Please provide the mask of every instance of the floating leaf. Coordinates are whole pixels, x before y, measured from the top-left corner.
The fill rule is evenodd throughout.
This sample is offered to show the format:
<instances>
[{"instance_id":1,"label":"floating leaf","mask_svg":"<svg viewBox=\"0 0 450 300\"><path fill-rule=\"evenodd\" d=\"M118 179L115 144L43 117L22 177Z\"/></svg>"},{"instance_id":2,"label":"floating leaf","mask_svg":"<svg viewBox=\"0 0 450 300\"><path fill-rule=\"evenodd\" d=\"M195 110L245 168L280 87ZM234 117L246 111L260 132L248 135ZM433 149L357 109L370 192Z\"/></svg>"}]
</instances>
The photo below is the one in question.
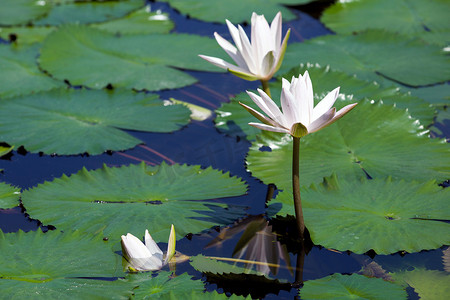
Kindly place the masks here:
<instances>
[{"instance_id":1,"label":"floating leaf","mask_svg":"<svg viewBox=\"0 0 450 300\"><path fill-rule=\"evenodd\" d=\"M198 166L176 165L169 166L164 163L159 166L152 167L142 164L116 168L105 167L91 172L84 169L69 177L65 176L40 185L23 193L22 200L28 214L46 224L51 224L62 230L77 229L90 233L101 231L114 240L129 232L139 237L145 229L149 230L155 240L165 242L169 233L168 230L173 223L179 239L189 233L197 233L223 221L229 222L243 215L242 208L232 208L222 209L223 205L209 202L191 201L185 200L204 200L241 195L246 192L246 186L240 179L210 168L202 169Z\"/></svg>"},{"instance_id":2,"label":"floating leaf","mask_svg":"<svg viewBox=\"0 0 450 300\"><path fill-rule=\"evenodd\" d=\"M406 283L414 289L421 299L446 299L450 293L450 275L445 272L434 270L416 269L412 271L401 272L392 274L395 279L401 282Z\"/></svg>"},{"instance_id":3,"label":"floating leaf","mask_svg":"<svg viewBox=\"0 0 450 300\"><path fill-rule=\"evenodd\" d=\"M14 146L8 146L0 145L0 157L1 157L11 152L14 148Z\"/></svg>"},{"instance_id":4,"label":"floating leaf","mask_svg":"<svg viewBox=\"0 0 450 300\"><path fill-rule=\"evenodd\" d=\"M15 49L7 45L0 45L0 66L1 70L0 75L0 98L6 98L19 95L24 95L54 89L65 85L61 82L53 79L40 71L37 66L35 60L38 54L38 47L33 47L22 49Z\"/></svg>"},{"instance_id":5,"label":"floating leaf","mask_svg":"<svg viewBox=\"0 0 450 300\"><path fill-rule=\"evenodd\" d=\"M122 150L134 147L142 141L119 129L137 130L157 132L170 132L178 129L189 122L189 110L182 105L165 106L162 101L158 100L156 95L142 94L122 91L111 92L86 90L55 90L48 93L41 93L0 102L0 139L11 144L22 145L29 151L33 152L54 153L66 155L88 152L92 154L99 154L107 150Z\"/></svg>"},{"instance_id":6,"label":"floating leaf","mask_svg":"<svg viewBox=\"0 0 450 300\"><path fill-rule=\"evenodd\" d=\"M411 94L415 96L425 100L431 104L435 106L444 106L449 105L450 101L450 84L442 84L441 85L437 85L429 87L415 88L408 89Z\"/></svg>"},{"instance_id":7,"label":"floating leaf","mask_svg":"<svg viewBox=\"0 0 450 300\"><path fill-rule=\"evenodd\" d=\"M385 78L407 85L416 86L432 84L446 81L450 79L449 59L441 49L441 47L426 44L418 40L410 39L402 35L376 30L371 30L355 35L330 35L318 37L301 43L292 43L287 48L283 64L279 72L283 73L300 63L318 63L322 65L329 65L333 69L356 75L361 79L379 82L388 85L394 83Z\"/></svg>"},{"instance_id":8,"label":"floating leaf","mask_svg":"<svg viewBox=\"0 0 450 300\"><path fill-rule=\"evenodd\" d=\"M124 87L139 90L156 90L176 88L185 86L196 82L195 78L174 68L208 71L219 71L197 56L201 45L201 50L219 57L224 56L220 52L215 41L209 38L185 34L171 34L137 35L117 36L112 33L85 26L73 25L67 25L49 35L42 47L40 61L41 66L55 77L63 80L67 79L72 85L83 85L91 88L100 89L110 84L115 87Z\"/></svg>"},{"instance_id":9,"label":"floating leaf","mask_svg":"<svg viewBox=\"0 0 450 300\"><path fill-rule=\"evenodd\" d=\"M295 15L282 5L289 5L304 4L314 1L312 0L248 0L244 1L236 0L229 0L225 1L219 0L162 0L163 2L167 2L174 8L182 13L194 18L209 22L225 23L225 19L229 20L233 23L241 23L245 21L250 22L252 13L264 14L266 18L271 21L277 12L281 11L283 16L283 20L291 20L295 18Z\"/></svg>"},{"instance_id":10,"label":"floating leaf","mask_svg":"<svg viewBox=\"0 0 450 300\"><path fill-rule=\"evenodd\" d=\"M20 191L20 189L7 184L3 182L0 182L0 209L7 209L15 207L19 205Z\"/></svg>"},{"instance_id":11,"label":"floating leaf","mask_svg":"<svg viewBox=\"0 0 450 300\"><path fill-rule=\"evenodd\" d=\"M63 233L55 231L50 231L45 234L39 231L25 233L21 231L14 233L0 233L0 286L2 297L22 299L71 299L75 298L82 299L91 299L100 295L106 299L130 297L132 285L121 280L111 281L84 279L88 277L114 277L123 275L119 266L120 257L112 251L110 243L102 240L102 236L89 237L76 231L68 231Z\"/></svg>"},{"instance_id":12,"label":"floating leaf","mask_svg":"<svg viewBox=\"0 0 450 300\"><path fill-rule=\"evenodd\" d=\"M450 190L439 187L435 181L423 183L375 179L362 182L338 180L334 177L326 179L320 186L313 186L302 191L302 200L305 222L310 232L313 243L342 251L349 250L356 253L364 253L372 249L379 254L388 254L400 251L415 252L426 249L434 249L450 243L450 224L439 220L450 221L450 211L447 207L450 196ZM288 214L295 215L291 191L284 191L272 203L282 202L284 206L279 214Z\"/></svg>"},{"instance_id":13,"label":"floating leaf","mask_svg":"<svg viewBox=\"0 0 450 300\"><path fill-rule=\"evenodd\" d=\"M265 276L265 274L260 272L255 271L251 269L240 267L235 264L226 263L218 260L217 258L211 257L206 257L202 255L198 255L191 258L190 263L195 270L205 273L208 272L208 273L221 274L242 274L240 273L247 274L251 274ZM230 259L231 261L234 259Z\"/></svg>"},{"instance_id":14,"label":"floating leaf","mask_svg":"<svg viewBox=\"0 0 450 300\"><path fill-rule=\"evenodd\" d=\"M441 140L429 138L420 131L420 127L415 121L410 119L407 112L391 106L370 103L364 100L356 106L351 112L337 122L322 130L306 136L301 139L300 153L300 183L305 186L321 182L322 178L336 172L340 179L346 180L359 179L367 175L373 178L384 178L388 176L410 180L427 180L434 179L441 181L449 179L450 165L450 148ZM281 189L291 189L291 179L292 141L289 135L276 138L272 135L268 138L262 134L260 140L253 143L247 157L248 170L267 184L274 183ZM270 147L271 151L264 151L266 146Z\"/></svg>"},{"instance_id":15,"label":"floating leaf","mask_svg":"<svg viewBox=\"0 0 450 300\"><path fill-rule=\"evenodd\" d=\"M50 11L52 7L51 3L46 1L30 0L3 0L1 4L2 9L0 11L0 25L13 25L26 24L34 20L42 17Z\"/></svg>"},{"instance_id":16,"label":"floating leaf","mask_svg":"<svg viewBox=\"0 0 450 300\"><path fill-rule=\"evenodd\" d=\"M428 32L441 31L444 29L449 30L448 17L447 13L450 7L446 0L432 0L428 1L416 0L397 1L387 0L374 0L370 1L339 1L325 10L322 15L321 20L327 27L340 34L348 34L369 29L384 29L401 33L412 36L419 36Z\"/></svg>"},{"instance_id":17,"label":"floating leaf","mask_svg":"<svg viewBox=\"0 0 450 300\"><path fill-rule=\"evenodd\" d=\"M120 1L68 1L54 5L49 13L46 17L32 23L36 25L59 25L67 23L84 23L103 22L112 19L122 17L131 12L143 6L145 2L141 0L122 0Z\"/></svg>"},{"instance_id":18,"label":"floating leaf","mask_svg":"<svg viewBox=\"0 0 450 300\"><path fill-rule=\"evenodd\" d=\"M299 67L294 68L290 71L278 77L280 79L271 85L271 92L275 100L279 105L279 99L281 92L281 78L289 78L303 74L307 69L312 79L316 104L326 96L326 94L338 86L340 86L341 95L338 99L335 106L340 107L347 104L360 101L364 99L375 100L381 100L386 104L394 104L400 108L407 109L412 116L419 119L424 126L432 123L434 115L434 110L428 103L421 99L401 92L395 87L389 87L385 88L381 87L376 83L358 79L343 72L331 70L329 67L321 67L317 65L306 64ZM217 116L215 120L217 128L221 131L234 136L247 137L248 140L254 140L256 135L262 131L247 124L253 122L257 120L245 110L237 103L240 102L256 108L256 106L249 96L245 93L239 94L228 103L224 103L216 112Z\"/></svg>"},{"instance_id":19,"label":"floating leaf","mask_svg":"<svg viewBox=\"0 0 450 300\"><path fill-rule=\"evenodd\" d=\"M359 274L345 275L335 273L335 274L319 279L306 281L299 292L301 299L307 300L308 299L361 299L407 299L407 293L401 286L384 280L379 278L369 278Z\"/></svg>"},{"instance_id":20,"label":"floating leaf","mask_svg":"<svg viewBox=\"0 0 450 300\"><path fill-rule=\"evenodd\" d=\"M13 41L19 45L27 45L35 43L41 43L45 38L49 34L57 28L55 27L45 27L41 26L37 27L36 26L30 27L29 26L25 27L6 27L0 28L0 38ZM10 38L14 35L14 39Z\"/></svg>"}]
</instances>

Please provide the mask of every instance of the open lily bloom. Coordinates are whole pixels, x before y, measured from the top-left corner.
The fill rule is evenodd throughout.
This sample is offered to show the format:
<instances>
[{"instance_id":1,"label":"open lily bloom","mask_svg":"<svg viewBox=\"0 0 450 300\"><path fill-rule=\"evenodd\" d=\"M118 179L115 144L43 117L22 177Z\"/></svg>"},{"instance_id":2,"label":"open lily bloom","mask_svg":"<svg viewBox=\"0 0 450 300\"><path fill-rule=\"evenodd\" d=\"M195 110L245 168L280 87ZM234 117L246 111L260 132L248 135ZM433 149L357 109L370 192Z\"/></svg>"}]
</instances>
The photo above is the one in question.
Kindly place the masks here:
<instances>
[{"instance_id":1,"label":"open lily bloom","mask_svg":"<svg viewBox=\"0 0 450 300\"><path fill-rule=\"evenodd\" d=\"M298 78L292 77L291 82L283 78L282 83L281 102L282 112L270 97L262 90L258 88L259 96L251 92L247 92L252 99L267 116L265 116L254 109L244 104L240 103L243 107L264 124L250 123L248 124L259 129L276 132L287 133L295 137L301 137L319 130L333 123L342 117L357 105L357 102L346 106L337 112L333 106L339 94L339 87L332 91L314 107L313 90L312 84L307 70L302 77L301 73Z\"/></svg>"},{"instance_id":2,"label":"open lily bloom","mask_svg":"<svg viewBox=\"0 0 450 300\"><path fill-rule=\"evenodd\" d=\"M226 20L227 25L235 45L233 45L218 34L214 33L217 42L234 61L237 65L230 64L222 59L208 56L200 55L200 57L221 68L226 69L233 74L246 80L269 80L280 67L285 53L290 31L289 29L282 42L282 21L281 12L277 13L270 26L263 15L252 14L251 23L251 43L246 34L240 25L236 28L232 23Z\"/></svg>"},{"instance_id":3,"label":"open lily bloom","mask_svg":"<svg viewBox=\"0 0 450 300\"><path fill-rule=\"evenodd\" d=\"M175 247L176 239L174 227L172 224L169 239L167 252L165 258L163 258L163 253L161 250L152 238L147 229L144 238L145 244L141 242L141 240L129 233L126 236L122 235L121 237L122 253L129 263L129 267L138 271L148 271L161 269L165 265L168 263L175 253Z\"/></svg>"}]
</instances>

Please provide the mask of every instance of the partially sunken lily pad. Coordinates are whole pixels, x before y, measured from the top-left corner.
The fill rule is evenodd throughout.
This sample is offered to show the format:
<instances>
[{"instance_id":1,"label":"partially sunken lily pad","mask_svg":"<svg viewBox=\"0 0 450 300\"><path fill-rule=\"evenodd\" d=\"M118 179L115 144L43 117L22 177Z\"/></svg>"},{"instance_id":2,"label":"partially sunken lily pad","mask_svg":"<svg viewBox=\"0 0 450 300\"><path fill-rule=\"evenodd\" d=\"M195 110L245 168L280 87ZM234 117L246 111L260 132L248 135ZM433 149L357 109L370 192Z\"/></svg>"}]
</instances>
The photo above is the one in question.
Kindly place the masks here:
<instances>
[{"instance_id":1,"label":"partially sunken lily pad","mask_svg":"<svg viewBox=\"0 0 450 300\"><path fill-rule=\"evenodd\" d=\"M371 28L384 29L401 33L412 36L419 36L428 32L440 31L444 29L449 30L448 15L449 3L445 0L432 0L428 1L416 0L397 1L387 0L374 0L370 1L339 1L325 10L320 20L328 27L334 31L341 34L349 34Z\"/></svg>"},{"instance_id":2,"label":"partially sunken lily pad","mask_svg":"<svg viewBox=\"0 0 450 300\"><path fill-rule=\"evenodd\" d=\"M310 299L371 299L375 300L394 299L407 299L407 293L401 286L384 280L379 278L369 278L362 275L355 274L349 275L343 275L337 273L320 279L306 281L299 292L300 298L305 300Z\"/></svg>"},{"instance_id":3,"label":"partially sunken lily pad","mask_svg":"<svg viewBox=\"0 0 450 300\"><path fill-rule=\"evenodd\" d=\"M0 45L0 64L1 68L0 77L0 99L14 96L23 95L49 90L64 86L64 83L56 80L41 72L36 63L36 58L38 54L38 47L33 47L21 49L15 49L8 45Z\"/></svg>"},{"instance_id":4,"label":"partially sunken lily pad","mask_svg":"<svg viewBox=\"0 0 450 300\"><path fill-rule=\"evenodd\" d=\"M36 19L40 18L44 16L51 10L52 6L49 1L25 0L2 0L0 12L0 25L13 25L26 24Z\"/></svg>"},{"instance_id":5,"label":"partially sunken lily pad","mask_svg":"<svg viewBox=\"0 0 450 300\"><path fill-rule=\"evenodd\" d=\"M6 209L15 207L19 205L20 191L20 189L7 184L1 181L0 186L0 209Z\"/></svg>"},{"instance_id":6,"label":"partially sunken lily pad","mask_svg":"<svg viewBox=\"0 0 450 300\"><path fill-rule=\"evenodd\" d=\"M301 43L293 43L288 45L283 63L279 72L283 73L300 63L318 63L323 66L328 65L335 70L340 70L350 74L356 74L359 78L391 85L397 82L412 86L418 86L432 84L446 81L450 79L449 59L441 49L442 47L430 45L415 39L411 39L401 35L378 30L370 30L356 35L329 35L311 39Z\"/></svg>"},{"instance_id":7,"label":"partially sunken lily pad","mask_svg":"<svg viewBox=\"0 0 450 300\"><path fill-rule=\"evenodd\" d=\"M291 20L295 18L295 15L283 5L291 5L304 4L314 1L312 0L247 0L243 1L239 0L229 0L225 1L221 0L162 0L163 2L167 2L174 8L182 13L194 18L209 22L225 23L225 18L234 23L241 23L245 21L250 22L252 12L255 12L259 14L264 14L267 20L271 21L278 11L281 11L283 16L283 20Z\"/></svg>"},{"instance_id":8,"label":"partially sunken lily pad","mask_svg":"<svg viewBox=\"0 0 450 300\"><path fill-rule=\"evenodd\" d=\"M414 269L416 270L396 273L392 274L395 279L399 282L411 286L421 299L446 299L450 293L450 275L446 272L434 270L418 269Z\"/></svg>"},{"instance_id":9,"label":"partially sunken lily pad","mask_svg":"<svg viewBox=\"0 0 450 300\"><path fill-rule=\"evenodd\" d=\"M209 272L207 273L222 274L239 274L241 273L258 275L265 276L265 274L255 271L251 269L241 267L236 265L237 264L228 263L220 261L215 258L206 257L202 255L198 255L191 258L190 264L197 270L204 273Z\"/></svg>"},{"instance_id":10,"label":"partially sunken lily pad","mask_svg":"<svg viewBox=\"0 0 450 300\"><path fill-rule=\"evenodd\" d=\"M112 240L119 240L120 236L128 232L141 237L145 229L150 230L153 239L166 242L170 225L174 224L179 239L189 233L197 233L223 222L231 222L244 214L241 208L226 207L219 203L192 201L188 200L204 200L243 195L246 191L246 185L240 179L210 168L202 169L198 166L176 165L169 166L164 163L159 166L152 167L141 164L116 168L105 167L91 172L84 169L69 177L65 176L40 185L23 193L22 198L23 204L32 218L38 219L46 225L51 224L61 230L78 229L92 234L101 231Z\"/></svg>"},{"instance_id":11,"label":"partially sunken lily pad","mask_svg":"<svg viewBox=\"0 0 450 300\"><path fill-rule=\"evenodd\" d=\"M384 178L388 176L410 180L426 180L435 179L439 182L449 179L450 169L450 147L442 140L428 138L417 123L409 117L407 112L388 105L374 104L364 101L356 106L352 111L335 123L319 131L302 138L300 148L300 184L305 186L321 182L324 177L336 172L340 179L347 180L358 180L362 177L369 176L373 178ZM256 177L268 184L275 183L279 189L290 189L291 183L292 140L290 136L275 137L271 134L268 139L264 133L251 147L247 159L248 170Z\"/></svg>"},{"instance_id":12,"label":"partially sunken lily pad","mask_svg":"<svg viewBox=\"0 0 450 300\"><path fill-rule=\"evenodd\" d=\"M450 190L439 187L435 181L424 183L375 179L361 182L339 180L335 176L326 179L321 185L302 190L302 202L304 207L305 223L311 234L311 238L315 244L343 251L349 250L356 253L363 253L372 249L379 254L388 254L400 251L415 252L426 249L434 249L450 243L450 224L439 220L450 221L450 211L448 207L450 196ZM286 214L295 215L291 191L287 190L278 195L272 203L282 202L283 207L279 214Z\"/></svg>"},{"instance_id":13,"label":"partially sunken lily pad","mask_svg":"<svg viewBox=\"0 0 450 300\"><path fill-rule=\"evenodd\" d=\"M207 71L219 71L215 67L198 57L199 49L214 56L224 57L214 39L186 34L172 34L134 35L120 36L101 30L85 26L73 25L67 25L48 36L43 45L41 51L40 63L41 67L57 78L62 80L66 79L73 85L83 85L91 88L100 89L110 84L114 87L124 87L139 90L156 90L176 88L195 83L196 79L177 69L185 69Z\"/></svg>"},{"instance_id":14,"label":"partially sunken lily pad","mask_svg":"<svg viewBox=\"0 0 450 300\"><path fill-rule=\"evenodd\" d=\"M11 152L14 148L14 146L6 146L0 145L0 157L1 157Z\"/></svg>"},{"instance_id":15,"label":"partially sunken lily pad","mask_svg":"<svg viewBox=\"0 0 450 300\"><path fill-rule=\"evenodd\" d=\"M11 99L0 102L0 139L10 144L23 145L29 152L42 152L48 154L55 153L65 155L84 153L99 154L107 150L123 150L131 148L143 142L120 129L160 132L169 132L177 130L188 123L190 111L182 105L175 105L167 106L154 95L121 91L110 92L90 90L55 90L48 93L42 93Z\"/></svg>"},{"instance_id":16,"label":"partially sunken lily pad","mask_svg":"<svg viewBox=\"0 0 450 300\"><path fill-rule=\"evenodd\" d=\"M2 292L2 297L18 299L91 299L100 295L108 299L116 299L130 296L132 285L121 280L109 281L98 279L84 279L88 277L109 277L124 276L119 265L120 257L111 250L111 244L102 240L102 235L89 237L76 231L68 231L63 233L55 231L50 231L45 234L39 231L25 233L21 231L14 233L3 234L0 230L0 288Z\"/></svg>"}]
</instances>

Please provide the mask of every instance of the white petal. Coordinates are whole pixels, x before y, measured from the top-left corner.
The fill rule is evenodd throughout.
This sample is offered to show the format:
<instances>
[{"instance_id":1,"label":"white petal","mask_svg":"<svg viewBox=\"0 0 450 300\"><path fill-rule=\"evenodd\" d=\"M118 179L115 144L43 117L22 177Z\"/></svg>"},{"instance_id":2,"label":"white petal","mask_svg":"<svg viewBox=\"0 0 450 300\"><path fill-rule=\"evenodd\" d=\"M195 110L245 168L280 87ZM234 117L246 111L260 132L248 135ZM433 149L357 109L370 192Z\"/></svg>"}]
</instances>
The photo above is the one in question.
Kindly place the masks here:
<instances>
[{"instance_id":1,"label":"white petal","mask_svg":"<svg viewBox=\"0 0 450 300\"><path fill-rule=\"evenodd\" d=\"M279 54L280 46L281 46L282 28L282 21L281 12L278 12L274 18L270 26L271 34L275 44L275 50L277 55Z\"/></svg>"},{"instance_id":2,"label":"white petal","mask_svg":"<svg viewBox=\"0 0 450 300\"><path fill-rule=\"evenodd\" d=\"M165 261L164 259L164 264L167 264L175 254L176 237L175 230L173 225L172 223L171 228L168 242L168 246Z\"/></svg>"},{"instance_id":3,"label":"white petal","mask_svg":"<svg viewBox=\"0 0 450 300\"><path fill-rule=\"evenodd\" d=\"M354 103L346 106L339 110L335 115L333 119L333 122L341 118L347 113L354 108L357 104L358 103Z\"/></svg>"},{"instance_id":4,"label":"white petal","mask_svg":"<svg viewBox=\"0 0 450 300\"><path fill-rule=\"evenodd\" d=\"M159 259L155 257L149 257L147 258L129 258L128 261L131 266L135 269L139 271L147 271L158 270L162 268L163 264L162 260Z\"/></svg>"},{"instance_id":5,"label":"white petal","mask_svg":"<svg viewBox=\"0 0 450 300\"><path fill-rule=\"evenodd\" d=\"M277 105L263 90L259 89L257 89L259 93L261 96L261 98L266 106L271 111L272 115L272 117L268 114L273 120L282 125L288 128L287 124L288 125L287 121L283 113L282 113Z\"/></svg>"},{"instance_id":6,"label":"white petal","mask_svg":"<svg viewBox=\"0 0 450 300\"><path fill-rule=\"evenodd\" d=\"M275 127L268 125L257 123L250 123L248 124L256 128L263 130L275 132L284 133L290 133L290 131L285 128L281 127Z\"/></svg>"},{"instance_id":7,"label":"white petal","mask_svg":"<svg viewBox=\"0 0 450 300\"><path fill-rule=\"evenodd\" d=\"M313 121L312 117L314 104L314 96L312 83L309 75L308 71L305 71L303 78L305 82L306 90L306 96L307 98L305 100L307 104L308 110L308 124L312 122Z\"/></svg>"},{"instance_id":8,"label":"white petal","mask_svg":"<svg viewBox=\"0 0 450 300\"><path fill-rule=\"evenodd\" d=\"M218 43L233 60L242 68L246 68L246 64L241 54L238 50L238 49L225 39L218 34L214 33L215 38Z\"/></svg>"},{"instance_id":9,"label":"white petal","mask_svg":"<svg viewBox=\"0 0 450 300\"><path fill-rule=\"evenodd\" d=\"M222 59L219 58L202 55L198 55L203 59L221 68L226 69L231 69L240 72L244 73L248 73L249 75L253 75L248 69L244 69L227 62Z\"/></svg>"},{"instance_id":10,"label":"white petal","mask_svg":"<svg viewBox=\"0 0 450 300\"><path fill-rule=\"evenodd\" d=\"M239 34L239 31L230 21L226 20L226 23L232 38L236 46L239 51L242 51L242 45Z\"/></svg>"},{"instance_id":11,"label":"white petal","mask_svg":"<svg viewBox=\"0 0 450 300\"><path fill-rule=\"evenodd\" d=\"M296 104L298 111L299 115L299 119L296 121L302 123L303 125L307 127L308 126L310 122L309 115L309 103L307 86L306 84L305 77L301 78L300 77L294 86L293 86L291 81L291 91L295 98Z\"/></svg>"},{"instance_id":12,"label":"white petal","mask_svg":"<svg viewBox=\"0 0 450 300\"><path fill-rule=\"evenodd\" d=\"M152 254L160 254L162 259L162 255L163 253L159 247L156 243L152 238L148 231L146 229L144 237L145 245Z\"/></svg>"},{"instance_id":13,"label":"white petal","mask_svg":"<svg viewBox=\"0 0 450 300\"><path fill-rule=\"evenodd\" d=\"M277 126L277 123L275 122L271 119L257 111L251 107L240 102L238 103L245 108L248 111L255 117L260 121L268 125Z\"/></svg>"},{"instance_id":14,"label":"white petal","mask_svg":"<svg viewBox=\"0 0 450 300\"><path fill-rule=\"evenodd\" d=\"M137 238L133 235L129 233L125 236L122 235L121 240L122 238L122 249L125 253L125 255L129 258L147 258L152 256L152 255L148 248L142 243L140 239Z\"/></svg>"},{"instance_id":15,"label":"white petal","mask_svg":"<svg viewBox=\"0 0 450 300\"><path fill-rule=\"evenodd\" d=\"M252 16L251 37L251 43L253 51L255 64L261 65L264 58L269 51L275 50L275 47L271 38L270 27L263 15L256 15L254 12ZM262 71L260 68L260 72Z\"/></svg>"},{"instance_id":16,"label":"white petal","mask_svg":"<svg viewBox=\"0 0 450 300\"><path fill-rule=\"evenodd\" d=\"M336 112L336 110L333 106L333 108L329 109L326 113L322 114L319 118L314 121L308 126L307 125L308 133L310 133L315 132L331 124Z\"/></svg>"},{"instance_id":17,"label":"white petal","mask_svg":"<svg viewBox=\"0 0 450 300\"><path fill-rule=\"evenodd\" d=\"M248 68L251 72L255 74L260 74L258 73L259 69L256 66L256 64L251 44L245 32L240 25L238 27L240 40L242 45L242 49L241 52L242 56L246 63Z\"/></svg>"},{"instance_id":18,"label":"white petal","mask_svg":"<svg viewBox=\"0 0 450 300\"><path fill-rule=\"evenodd\" d=\"M295 99L293 95L291 93L288 88L283 88L281 94L281 105L283 113L287 123L287 124L284 125L289 128L295 123L297 123L299 117L298 110L295 103Z\"/></svg>"},{"instance_id":19,"label":"white petal","mask_svg":"<svg viewBox=\"0 0 450 300\"><path fill-rule=\"evenodd\" d=\"M312 120L315 120L325 113L332 107L336 100L339 94L339 87L329 93L314 107L312 116Z\"/></svg>"}]
</instances>

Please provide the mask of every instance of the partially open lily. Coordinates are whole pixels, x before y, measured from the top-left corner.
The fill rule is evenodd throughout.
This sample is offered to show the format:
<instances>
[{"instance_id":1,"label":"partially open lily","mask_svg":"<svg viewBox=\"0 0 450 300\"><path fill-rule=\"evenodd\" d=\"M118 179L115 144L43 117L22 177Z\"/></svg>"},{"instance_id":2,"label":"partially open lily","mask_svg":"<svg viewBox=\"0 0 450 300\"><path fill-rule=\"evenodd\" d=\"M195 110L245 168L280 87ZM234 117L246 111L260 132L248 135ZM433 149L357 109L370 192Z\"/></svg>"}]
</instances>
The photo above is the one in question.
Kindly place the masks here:
<instances>
[{"instance_id":1,"label":"partially open lily","mask_svg":"<svg viewBox=\"0 0 450 300\"><path fill-rule=\"evenodd\" d=\"M226 22L235 46L222 37L218 34L214 33L216 39L219 44L238 66L231 64L222 59L203 55L200 55L200 57L219 67L227 70L237 76L250 81L257 80L266 81L270 79L280 67L285 53L290 31L289 29L281 42L282 32L282 19L280 11L273 20L270 26L263 15L252 14L251 23L251 43L246 34L240 25L236 28L230 21L226 20Z\"/></svg>"},{"instance_id":2,"label":"partially open lily","mask_svg":"<svg viewBox=\"0 0 450 300\"><path fill-rule=\"evenodd\" d=\"M291 82L283 78L282 83L281 102L282 112L270 97L262 90L258 88L259 96L251 92L247 92L250 97L267 116L244 104L240 103L243 107L264 124L250 123L248 124L262 130L277 132L286 133L298 138L317 131L333 123L342 117L357 105L357 102L346 106L337 112L333 106L339 94L339 87L332 91L314 107L313 89L311 80L307 70L302 77L301 73L298 78L292 77Z\"/></svg>"},{"instance_id":3,"label":"partially open lily","mask_svg":"<svg viewBox=\"0 0 450 300\"><path fill-rule=\"evenodd\" d=\"M164 259L161 250L152 238L147 229L144 236L145 244L141 242L141 240L129 233L126 236L122 235L121 238L122 252L127 261L128 261L130 270L135 271L148 271L161 269L165 265L168 263L175 253L175 249L176 237L174 227L172 224L169 239L167 252Z\"/></svg>"}]
</instances>

